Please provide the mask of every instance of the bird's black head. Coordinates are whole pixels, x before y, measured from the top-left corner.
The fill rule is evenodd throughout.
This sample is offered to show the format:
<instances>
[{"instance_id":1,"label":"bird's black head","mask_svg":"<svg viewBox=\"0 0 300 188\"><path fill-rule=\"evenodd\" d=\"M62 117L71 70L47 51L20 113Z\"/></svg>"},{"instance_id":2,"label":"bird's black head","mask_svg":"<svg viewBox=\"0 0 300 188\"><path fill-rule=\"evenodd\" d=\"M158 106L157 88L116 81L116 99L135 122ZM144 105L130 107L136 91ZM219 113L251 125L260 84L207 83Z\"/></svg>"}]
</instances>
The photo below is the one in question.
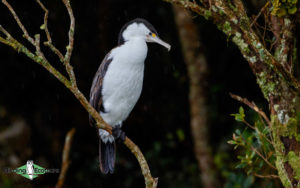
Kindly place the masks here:
<instances>
[{"instance_id":1,"label":"bird's black head","mask_svg":"<svg viewBox=\"0 0 300 188\"><path fill-rule=\"evenodd\" d=\"M147 42L154 42L164 46L170 50L170 45L161 40L158 36L158 34L156 30L147 20L141 18L137 18L125 24L122 28L119 34L119 37L118 44L121 45L127 41L128 41L136 37L140 37L144 39Z\"/></svg>"}]
</instances>

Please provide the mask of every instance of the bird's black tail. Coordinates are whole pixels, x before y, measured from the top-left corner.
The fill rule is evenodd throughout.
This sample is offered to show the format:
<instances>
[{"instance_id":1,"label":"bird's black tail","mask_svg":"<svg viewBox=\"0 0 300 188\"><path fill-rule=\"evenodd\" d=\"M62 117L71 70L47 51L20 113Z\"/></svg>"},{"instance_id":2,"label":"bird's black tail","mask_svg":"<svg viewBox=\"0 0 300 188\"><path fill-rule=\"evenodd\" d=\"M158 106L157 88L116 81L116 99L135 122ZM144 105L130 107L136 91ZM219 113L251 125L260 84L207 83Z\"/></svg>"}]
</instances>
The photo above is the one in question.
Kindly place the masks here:
<instances>
[{"instance_id":1,"label":"bird's black tail","mask_svg":"<svg viewBox=\"0 0 300 188\"><path fill-rule=\"evenodd\" d=\"M112 174L114 172L115 160L115 150L116 146L115 145L115 141L112 142L108 141L105 143L99 138L99 164L101 172L105 174L110 173Z\"/></svg>"}]
</instances>

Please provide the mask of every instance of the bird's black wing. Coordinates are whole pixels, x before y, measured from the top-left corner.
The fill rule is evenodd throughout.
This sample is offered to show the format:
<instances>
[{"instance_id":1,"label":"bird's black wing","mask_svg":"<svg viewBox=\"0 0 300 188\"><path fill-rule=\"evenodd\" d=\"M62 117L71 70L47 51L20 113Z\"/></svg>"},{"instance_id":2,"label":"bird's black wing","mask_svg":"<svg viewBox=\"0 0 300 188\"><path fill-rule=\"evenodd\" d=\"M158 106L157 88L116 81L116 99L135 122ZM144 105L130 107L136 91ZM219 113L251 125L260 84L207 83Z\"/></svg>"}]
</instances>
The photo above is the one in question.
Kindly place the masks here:
<instances>
[{"instance_id":1,"label":"bird's black wing","mask_svg":"<svg viewBox=\"0 0 300 188\"><path fill-rule=\"evenodd\" d=\"M113 58L109 58L110 53L108 53L103 60L96 73L93 80L92 86L90 92L90 99L89 103L99 112L105 112L105 110L102 103L102 89L103 79L110 63L111 63L112 59ZM91 126L93 126L95 122L95 121L90 114L89 117L89 121Z\"/></svg>"}]
</instances>

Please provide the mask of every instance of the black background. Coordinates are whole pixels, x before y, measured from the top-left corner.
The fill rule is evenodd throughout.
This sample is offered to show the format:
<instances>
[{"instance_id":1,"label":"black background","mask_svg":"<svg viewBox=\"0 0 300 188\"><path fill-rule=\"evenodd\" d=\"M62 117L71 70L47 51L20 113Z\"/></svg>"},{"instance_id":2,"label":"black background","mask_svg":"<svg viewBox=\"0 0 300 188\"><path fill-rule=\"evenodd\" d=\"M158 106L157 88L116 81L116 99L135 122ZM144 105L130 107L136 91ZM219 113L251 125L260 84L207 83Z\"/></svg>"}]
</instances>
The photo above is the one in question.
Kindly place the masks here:
<instances>
[{"instance_id":1,"label":"black background","mask_svg":"<svg viewBox=\"0 0 300 188\"><path fill-rule=\"evenodd\" d=\"M129 118L123 123L123 129L126 133L144 152L154 177L159 177L159 187L200 187L200 174L194 154L189 124L188 79L172 11L170 4L157 0L140 1L136 0L127 0L77 1L71 1L76 20L75 39L75 45L71 62L75 71L79 87L84 94L88 96L93 77L102 59L109 50L117 45L119 31L126 22L138 17L144 18L153 24L162 39L173 46L170 52L157 44L149 44L148 56L146 60L145 77L143 89L141 97ZM0 145L2 166L11 166L7 159L12 152L19 157L20 166L25 164L30 158L34 163L46 168L60 168L62 151L65 135L72 127L76 127L76 132L70 155L72 162L69 169L65 183L66 187L144 187L144 181L137 161L127 148L120 143L117 147L117 159L116 170L113 175L101 175L98 166L98 138L95 129L89 126L87 113L71 93L58 81L43 68L22 54L18 54L10 47L0 44L0 108L7 113L0 118L0 130L7 128L15 119L22 118L28 126L28 139L24 140L22 135ZM194 19L199 27L199 35L203 44L203 50L206 55L209 71L207 82L208 88L207 92L209 108L209 136L213 154L224 153L228 156L228 165L236 160L231 146L227 144L236 125L230 114L236 112L240 104L229 97L229 92L238 94L256 102L259 106L267 108L266 103L256 83L255 77L236 47L211 23L200 17L195 15ZM63 53L68 41L67 34L69 26L69 18L66 10L61 0L44 2L49 11L49 29L54 43ZM41 33L42 40L46 39L44 34L40 27L43 23L43 12L35 1L14 1L9 1L16 11L32 37L37 33ZM45 174L32 181L11 174L0 176L16 187L54 187L59 174ZM34 52L34 48L22 38L22 33L13 18L4 5L0 3L0 24L5 28L16 38L21 41ZM63 66L47 47L43 47L44 52L51 63L64 73ZM227 180L219 172L220 182L224 184ZM184 140L178 138L178 132L184 132ZM23 145L18 150L18 145Z\"/></svg>"}]
</instances>

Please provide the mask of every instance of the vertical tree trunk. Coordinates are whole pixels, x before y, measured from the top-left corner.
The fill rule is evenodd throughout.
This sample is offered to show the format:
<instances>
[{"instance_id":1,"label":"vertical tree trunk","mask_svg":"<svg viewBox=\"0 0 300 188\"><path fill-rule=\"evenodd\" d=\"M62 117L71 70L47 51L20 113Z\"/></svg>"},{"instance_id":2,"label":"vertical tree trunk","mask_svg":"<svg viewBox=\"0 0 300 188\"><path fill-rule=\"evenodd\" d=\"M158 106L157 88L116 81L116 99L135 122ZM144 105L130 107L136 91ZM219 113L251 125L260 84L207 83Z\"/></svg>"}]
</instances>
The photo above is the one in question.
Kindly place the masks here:
<instances>
[{"instance_id":1,"label":"vertical tree trunk","mask_svg":"<svg viewBox=\"0 0 300 188\"><path fill-rule=\"evenodd\" d=\"M184 58L187 68L189 79L189 95L191 130L194 142L194 150L195 154L201 174L201 178L204 188L211 188L218 187L214 172L211 150L208 140L208 134L207 109L205 88L206 88L207 65L205 57L201 50L201 46L196 26L193 22L191 15L187 11L180 7L174 6L173 7L175 18L177 24L183 52Z\"/></svg>"},{"instance_id":2,"label":"vertical tree trunk","mask_svg":"<svg viewBox=\"0 0 300 188\"><path fill-rule=\"evenodd\" d=\"M269 104L271 121L270 130L273 137L273 145L275 150L276 162L276 167L281 181L284 187L289 188L293 188L300 187L300 122L296 111L299 104L297 97L300 93L300 84L293 75L294 71L294 46L295 26L296 20L293 14L297 13L298 7L297 1L271 1L264 5L268 8L265 15L265 22L276 39L276 41L268 44L261 33L266 31L253 29L253 25L256 21L249 18L241 0L234 0L230 1L220 0L203 0L199 4L195 1L173 0L165 0L179 5L213 21L217 25L239 49L243 56L247 61L257 79L257 83ZM271 49L274 44L275 50Z\"/></svg>"}]
</instances>

